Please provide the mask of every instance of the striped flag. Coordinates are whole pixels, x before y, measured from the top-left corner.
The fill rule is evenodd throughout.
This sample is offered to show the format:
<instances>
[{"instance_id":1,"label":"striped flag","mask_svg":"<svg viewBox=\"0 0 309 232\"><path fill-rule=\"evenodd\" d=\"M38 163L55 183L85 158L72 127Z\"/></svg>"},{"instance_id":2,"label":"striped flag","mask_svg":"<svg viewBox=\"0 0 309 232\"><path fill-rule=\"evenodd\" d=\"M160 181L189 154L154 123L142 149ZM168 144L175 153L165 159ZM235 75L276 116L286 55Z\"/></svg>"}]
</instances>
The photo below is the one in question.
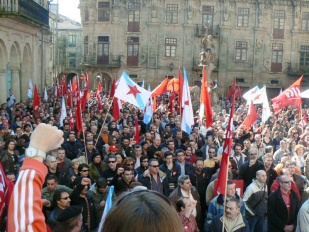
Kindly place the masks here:
<instances>
[{"instance_id":1,"label":"striped flag","mask_svg":"<svg viewBox=\"0 0 309 232\"><path fill-rule=\"evenodd\" d=\"M191 98L189 89L188 80L186 73L186 69L184 67L183 72L183 80L182 99L182 104L181 104L183 109L182 118L181 129L187 133L188 134L192 133L191 132L191 128L194 123L193 111L192 106Z\"/></svg>"}]
</instances>

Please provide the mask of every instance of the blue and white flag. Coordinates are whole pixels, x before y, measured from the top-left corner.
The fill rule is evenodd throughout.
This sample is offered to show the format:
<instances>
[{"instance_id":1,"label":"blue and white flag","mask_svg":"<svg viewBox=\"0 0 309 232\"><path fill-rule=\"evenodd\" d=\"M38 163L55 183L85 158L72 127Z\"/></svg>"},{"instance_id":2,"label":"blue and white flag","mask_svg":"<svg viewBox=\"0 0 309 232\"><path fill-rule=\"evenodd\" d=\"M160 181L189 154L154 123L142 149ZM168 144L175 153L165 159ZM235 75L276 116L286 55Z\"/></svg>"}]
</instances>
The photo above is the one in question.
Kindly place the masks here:
<instances>
[{"instance_id":1,"label":"blue and white flag","mask_svg":"<svg viewBox=\"0 0 309 232\"><path fill-rule=\"evenodd\" d=\"M97 231L101 231L107 214L110 210L112 206L112 198L114 191L114 186L110 186L109 188L109 192L107 197L105 206L99 226L99 230Z\"/></svg>"},{"instance_id":2,"label":"blue and white flag","mask_svg":"<svg viewBox=\"0 0 309 232\"><path fill-rule=\"evenodd\" d=\"M194 119L192 105L190 93L189 89L188 80L186 73L186 69L184 67L183 72L183 77L184 81L183 86L183 90L179 90L182 91L182 105L183 109L182 118L181 129L187 133L188 134L192 133L191 132L191 128L194 123Z\"/></svg>"},{"instance_id":3,"label":"blue and white flag","mask_svg":"<svg viewBox=\"0 0 309 232\"><path fill-rule=\"evenodd\" d=\"M33 87L31 77L29 81L28 94L28 96L31 100L33 97Z\"/></svg>"},{"instance_id":4,"label":"blue and white flag","mask_svg":"<svg viewBox=\"0 0 309 232\"><path fill-rule=\"evenodd\" d=\"M141 109L144 109L148 101L148 100L151 96L151 92L148 91L138 85L124 72L120 78L117 86L115 92L115 97L116 97L121 100L125 101L134 105Z\"/></svg>"}]
</instances>

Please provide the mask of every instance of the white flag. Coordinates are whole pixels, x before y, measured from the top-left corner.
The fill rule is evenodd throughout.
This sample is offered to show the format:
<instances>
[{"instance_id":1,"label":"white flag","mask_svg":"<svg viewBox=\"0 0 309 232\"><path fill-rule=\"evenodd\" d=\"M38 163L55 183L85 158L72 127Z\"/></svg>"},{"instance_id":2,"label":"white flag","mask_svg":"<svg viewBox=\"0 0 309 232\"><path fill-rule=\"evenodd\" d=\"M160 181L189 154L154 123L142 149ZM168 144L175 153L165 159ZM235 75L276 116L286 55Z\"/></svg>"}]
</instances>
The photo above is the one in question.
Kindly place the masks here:
<instances>
[{"instance_id":1,"label":"white flag","mask_svg":"<svg viewBox=\"0 0 309 232\"><path fill-rule=\"evenodd\" d=\"M48 101L48 97L46 88L45 86L44 95L44 100L47 101Z\"/></svg>"},{"instance_id":2,"label":"white flag","mask_svg":"<svg viewBox=\"0 0 309 232\"><path fill-rule=\"evenodd\" d=\"M65 103L64 97L62 97L62 106L61 110L60 123L61 128L63 125L63 120L67 117L67 113Z\"/></svg>"},{"instance_id":3,"label":"white flag","mask_svg":"<svg viewBox=\"0 0 309 232\"><path fill-rule=\"evenodd\" d=\"M28 94L28 96L31 100L33 97L33 87L31 77L29 81Z\"/></svg>"}]
</instances>

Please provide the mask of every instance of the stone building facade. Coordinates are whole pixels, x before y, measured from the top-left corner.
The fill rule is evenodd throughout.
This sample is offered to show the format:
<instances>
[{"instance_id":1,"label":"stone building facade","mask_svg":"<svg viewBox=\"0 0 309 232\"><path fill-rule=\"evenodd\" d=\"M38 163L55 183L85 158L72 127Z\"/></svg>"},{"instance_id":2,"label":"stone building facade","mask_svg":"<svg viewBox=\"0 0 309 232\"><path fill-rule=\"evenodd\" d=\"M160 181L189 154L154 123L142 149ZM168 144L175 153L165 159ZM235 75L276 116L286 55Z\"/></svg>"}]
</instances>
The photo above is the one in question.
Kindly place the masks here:
<instances>
[{"instance_id":1,"label":"stone building facade","mask_svg":"<svg viewBox=\"0 0 309 232\"><path fill-rule=\"evenodd\" d=\"M305 88L309 72L309 1L301 0L189 0L182 1L146 0L129 1L125 0L95 0L80 0L80 6L83 29L83 69L89 68L90 75L94 81L100 76L108 87L113 79L119 77L124 70L137 82L151 83L152 89L167 76L178 76L178 67L186 67L190 85L200 85L201 76L200 59L203 38L207 35L211 35L209 47L213 55L212 62L215 67L211 74L210 80L218 82L218 94L223 95L235 77L238 84L245 90L258 84L260 88L264 83L268 88L270 97L276 95L281 87L287 87L301 75L305 75L303 86Z\"/></svg>"},{"instance_id":2,"label":"stone building facade","mask_svg":"<svg viewBox=\"0 0 309 232\"><path fill-rule=\"evenodd\" d=\"M13 91L18 101L27 98L29 79L32 79L33 84L36 84L40 92L46 83L48 62L47 63L48 43L45 42L48 38L49 29L48 18L48 1L46 0L35 1L31 0L22 1L10 0L0 1L0 96L1 102L5 102L7 94L10 88L13 88Z\"/></svg>"},{"instance_id":3,"label":"stone building facade","mask_svg":"<svg viewBox=\"0 0 309 232\"><path fill-rule=\"evenodd\" d=\"M77 75L81 75L82 49L82 28L81 24L62 15L57 12L57 4L51 4L50 9L50 28L51 34L50 40L53 42L50 44L49 65L49 74L52 78L49 84L51 86L55 81L55 77L61 78L62 73L65 72L68 80Z\"/></svg>"}]
</instances>

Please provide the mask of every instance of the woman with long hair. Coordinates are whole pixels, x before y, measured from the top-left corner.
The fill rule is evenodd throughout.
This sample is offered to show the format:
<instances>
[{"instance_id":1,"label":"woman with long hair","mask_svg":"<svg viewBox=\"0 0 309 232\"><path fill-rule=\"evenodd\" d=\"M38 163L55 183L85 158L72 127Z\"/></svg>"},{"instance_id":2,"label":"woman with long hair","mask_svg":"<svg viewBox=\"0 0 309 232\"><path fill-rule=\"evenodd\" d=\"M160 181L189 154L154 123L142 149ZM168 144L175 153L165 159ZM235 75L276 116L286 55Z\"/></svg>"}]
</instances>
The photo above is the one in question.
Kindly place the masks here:
<instances>
[{"instance_id":1,"label":"woman with long hair","mask_svg":"<svg viewBox=\"0 0 309 232\"><path fill-rule=\"evenodd\" d=\"M5 142L4 149L1 154L0 159L3 169L7 177L13 181L17 180L16 179L16 176L18 172L18 162L19 152L15 149L16 143L17 142L13 139L10 139Z\"/></svg>"}]
</instances>

